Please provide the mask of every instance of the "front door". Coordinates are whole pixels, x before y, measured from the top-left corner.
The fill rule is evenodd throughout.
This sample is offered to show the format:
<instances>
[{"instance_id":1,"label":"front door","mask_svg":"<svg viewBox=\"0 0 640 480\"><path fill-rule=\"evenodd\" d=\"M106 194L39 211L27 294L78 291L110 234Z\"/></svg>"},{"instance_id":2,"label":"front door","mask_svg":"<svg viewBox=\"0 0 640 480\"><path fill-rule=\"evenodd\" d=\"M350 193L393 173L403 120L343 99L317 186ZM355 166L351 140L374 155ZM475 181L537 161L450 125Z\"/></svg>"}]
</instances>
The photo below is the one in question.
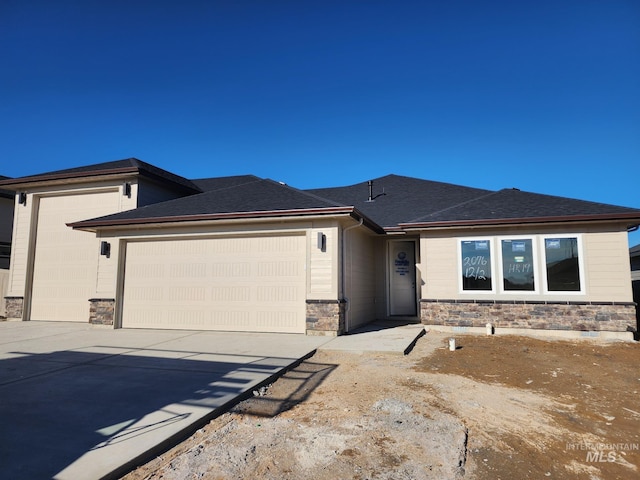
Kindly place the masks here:
<instances>
[{"instance_id":1,"label":"front door","mask_svg":"<svg viewBox=\"0 0 640 480\"><path fill-rule=\"evenodd\" d=\"M415 242L411 241L390 241L389 246L388 268L389 274L389 315L415 316L417 311L416 288Z\"/></svg>"}]
</instances>

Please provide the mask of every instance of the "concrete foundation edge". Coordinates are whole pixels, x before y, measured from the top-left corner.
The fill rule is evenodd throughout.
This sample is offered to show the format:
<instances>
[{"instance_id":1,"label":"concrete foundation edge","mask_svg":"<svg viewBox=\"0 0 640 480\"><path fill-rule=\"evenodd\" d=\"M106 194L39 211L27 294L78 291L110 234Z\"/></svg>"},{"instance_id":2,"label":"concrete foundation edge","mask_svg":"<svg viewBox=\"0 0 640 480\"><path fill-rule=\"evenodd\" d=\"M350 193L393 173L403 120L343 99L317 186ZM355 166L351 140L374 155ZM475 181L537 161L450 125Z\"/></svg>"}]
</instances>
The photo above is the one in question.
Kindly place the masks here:
<instances>
[{"instance_id":1,"label":"concrete foundation edge","mask_svg":"<svg viewBox=\"0 0 640 480\"><path fill-rule=\"evenodd\" d=\"M523 328L493 328L493 335L513 335L530 336L545 339L588 340L609 340L634 341L634 332L596 331L553 330L547 330ZM448 326L440 325L430 325L426 324L424 328L428 331L456 334L478 334L487 335L485 327Z\"/></svg>"}]
</instances>

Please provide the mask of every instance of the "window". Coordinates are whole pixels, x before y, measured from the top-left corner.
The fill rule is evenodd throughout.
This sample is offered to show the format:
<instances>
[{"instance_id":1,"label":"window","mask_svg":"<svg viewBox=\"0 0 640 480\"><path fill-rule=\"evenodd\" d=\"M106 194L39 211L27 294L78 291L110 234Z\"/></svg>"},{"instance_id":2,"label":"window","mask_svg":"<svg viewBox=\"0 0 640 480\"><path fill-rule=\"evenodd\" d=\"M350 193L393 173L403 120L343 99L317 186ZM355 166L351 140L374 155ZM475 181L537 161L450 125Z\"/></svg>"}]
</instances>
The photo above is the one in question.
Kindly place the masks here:
<instances>
[{"instance_id":1,"label":"window","mask_svg":"<svg viewBox=\"0 0 640 480\"><path fill-rule=\"evenodd\" d=\"M578 240L575 236L567 238L544 238L544 244L547 287L548 291L552 292L563 291L581 291L578 245Z\"/></svg>"},{"instance_id":2,"label":"window","mask_svg":"<svg viewBox=\"0 0 640 480\"><path fill-rule=\"evenodd\" d=\"M486 291L492 291L492 275L491 244L490 240L485 239L483 240L465 240L461 242L462 278L462 286L463 290Z\"/></svg>"},{"instance_id":3,"label":"window","mask_svg":"<svg viewBox=\"0 0 640 480\"><path fill-rule=\"evenodd\" d=\"M532 239L505 239L501 241L503 287L504 291L535 291L534 274L534 264L533 243Z\"/></svg>"},{"instance_id":4,"label":"window","mask_svg":"<svg viewBox=\"0 0 640 480\"><path fill-rule=\"evenodd\" d=\"M584 294L584 277L582 261L582 248L580 236L562 235L553 236L533 235L528 237L512 236L459 239L459 263L460 292L471 293L523 294L530 295L564 293Z\"/></svg>"}]
</instances>

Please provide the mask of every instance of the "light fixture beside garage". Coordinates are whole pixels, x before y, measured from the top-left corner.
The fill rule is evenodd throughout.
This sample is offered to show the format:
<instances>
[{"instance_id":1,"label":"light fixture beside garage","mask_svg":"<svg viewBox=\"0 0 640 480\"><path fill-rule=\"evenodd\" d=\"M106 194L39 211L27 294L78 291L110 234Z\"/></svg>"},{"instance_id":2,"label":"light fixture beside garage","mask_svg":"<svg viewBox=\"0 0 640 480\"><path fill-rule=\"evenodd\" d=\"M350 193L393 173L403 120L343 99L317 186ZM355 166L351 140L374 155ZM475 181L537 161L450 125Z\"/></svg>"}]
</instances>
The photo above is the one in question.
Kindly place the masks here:
<instances>
[{"instance_id":1,"label":"light fixture beside garage","mask_svg":"<svg viewBox=\"0 0 640 480\"><path fill-rule=\"evenodd\" d=\"M27 200L27 196L26 192L20 192L18 195L18 200L19 204L26 206Z\"/></svg>"},{"instance_id":2,"label":"light fixture beside garage","mask_svg":"<svg viewBox=\"0 0 640 480\"><path fill-rule=\"evenodd\" d=\"M102 255L108 257L110 256L110 243L106 241L101 241L100 248L100 255Z\"/></svg>"},{"instance_id":3,"label":"light fixture beside garage","mask_svg":"<svg viewBox=\"0 0 640 480\"><path fill-rule=\"evenodd\" d=\"M127 182L128 183L124 183L123 188L123 195L128 197L129 199L131 196L131 183Z\"/></svg>"},{"instance_id":4,"label":"light fixture beside garage","mask_svg":"<svg viewBox=\"0 0 640 480\"><path fill-rule=\"evenodd\" d=\"M324 252L326 251L326 235L321 232L318 232L317 239L317 248Z\"/></svg>"}]
</instances>

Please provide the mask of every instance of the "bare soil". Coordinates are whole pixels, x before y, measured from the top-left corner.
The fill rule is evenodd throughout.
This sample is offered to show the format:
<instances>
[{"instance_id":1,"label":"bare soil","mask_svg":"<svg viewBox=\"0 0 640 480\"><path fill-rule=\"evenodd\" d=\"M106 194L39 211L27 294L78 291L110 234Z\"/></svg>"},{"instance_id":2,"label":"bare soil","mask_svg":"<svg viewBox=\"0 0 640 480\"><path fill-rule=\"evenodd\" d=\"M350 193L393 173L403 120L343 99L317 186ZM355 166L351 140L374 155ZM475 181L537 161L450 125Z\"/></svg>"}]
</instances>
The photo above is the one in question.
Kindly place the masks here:
<instances>
[{"instance_id":1,"label":"bare soil","mask_svg":"<svg viewBox=\"0 0 640 480\"><path fill-rule=\"evenodd\" d=\"M542 340L527 337L456 335L457 350L448 350L448 336L430 332L420 339L410 354L404 357L385 355L320 352L287 373L267 389L215 419L184 442L122 478L126 480L211 479L501 479L573 479L600 480L640 478L640 343Z\"/></svg>"}]
</instances>

